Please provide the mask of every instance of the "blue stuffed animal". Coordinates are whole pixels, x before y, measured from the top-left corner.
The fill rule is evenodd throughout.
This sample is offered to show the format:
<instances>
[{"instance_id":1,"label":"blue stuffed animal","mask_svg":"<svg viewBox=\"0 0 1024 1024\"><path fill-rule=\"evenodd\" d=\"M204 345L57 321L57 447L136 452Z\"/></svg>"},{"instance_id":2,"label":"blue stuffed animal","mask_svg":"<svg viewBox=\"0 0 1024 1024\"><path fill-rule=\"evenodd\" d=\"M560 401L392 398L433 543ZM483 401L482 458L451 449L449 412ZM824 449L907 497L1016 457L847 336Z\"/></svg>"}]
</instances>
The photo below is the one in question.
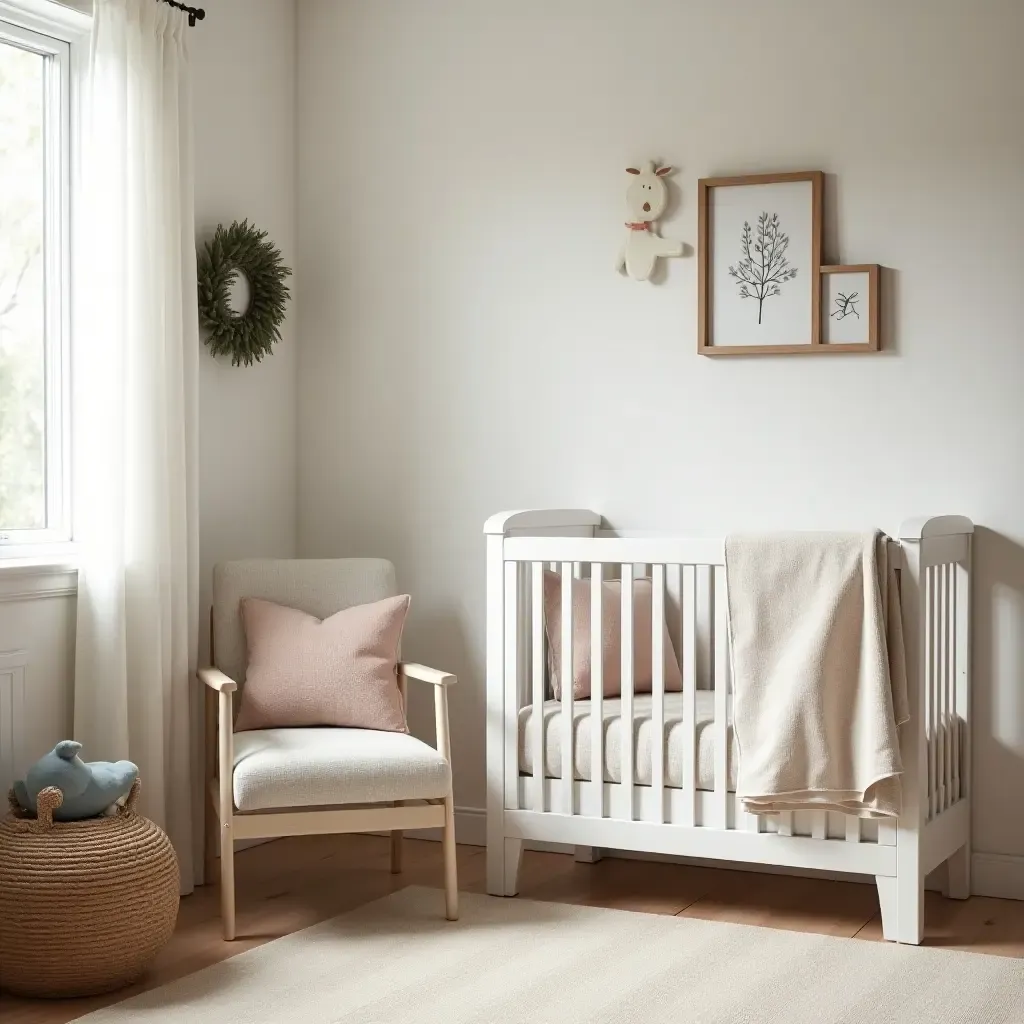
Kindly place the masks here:
<instances>
[{"instance_id":1,"label":"blue stuffed animal","mask_svg":"<svg viewBox=\"0 0 1024 1024\"><path fill-rule=\"evenodd\" d=\"M78 756L83 745L75 741L66 740L57 744L53 751L43 756L28 772L25 780L14 782L15 796L23 809L30 813L36 813L38 794L48 787L57 787L63 793L63 803L54 811L53 818L59 821L77 821L101 815L120 799L128 794L138 776L138 767L129 761L85 763Z\"/></svg>"}]
</instances>

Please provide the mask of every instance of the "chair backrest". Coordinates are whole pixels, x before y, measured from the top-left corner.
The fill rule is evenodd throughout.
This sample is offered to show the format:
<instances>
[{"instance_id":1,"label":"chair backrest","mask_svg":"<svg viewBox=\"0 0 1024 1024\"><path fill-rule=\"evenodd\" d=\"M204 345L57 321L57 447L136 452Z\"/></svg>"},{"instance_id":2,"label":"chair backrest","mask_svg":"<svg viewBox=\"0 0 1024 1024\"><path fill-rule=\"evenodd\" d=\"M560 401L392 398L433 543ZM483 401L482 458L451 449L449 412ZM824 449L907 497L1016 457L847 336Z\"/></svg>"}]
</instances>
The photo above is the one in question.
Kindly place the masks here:
<instances>
[{"instance_id":1,"label":"chair backrest","mask_svg":"<svg viewBox=\"0 0 1024 1024\"><path fill-rule=\"evenodd\" d=\"M213 611L212 622L214 666L242 685L248 663L240 603L243 597L257 597L325 618L345 608L381 600L396 594L395 568L390 561L372 558L348 558L342 559L252 560L226 562L215 565L213 579Z\"/></svg>"}]
</instances>

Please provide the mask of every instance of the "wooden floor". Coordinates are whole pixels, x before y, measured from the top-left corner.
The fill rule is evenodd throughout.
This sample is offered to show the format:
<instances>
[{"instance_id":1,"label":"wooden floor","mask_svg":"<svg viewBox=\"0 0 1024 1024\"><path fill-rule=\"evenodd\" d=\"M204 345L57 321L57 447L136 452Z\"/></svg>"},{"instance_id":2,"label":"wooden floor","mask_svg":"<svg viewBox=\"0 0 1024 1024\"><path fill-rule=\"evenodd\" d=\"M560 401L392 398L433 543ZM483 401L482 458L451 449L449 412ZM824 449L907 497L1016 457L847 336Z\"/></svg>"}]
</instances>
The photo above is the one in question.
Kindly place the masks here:
<instances>
[{"instance_id":1,"label":"wooden floor","mask_svg":"<svg viewBox=\"0 0 1024 1024\"><path fill-rule=\"evenodd\" d=\"M371 836L318 836L280 840L249 849L236 855L239 939L231 944L221 941L217 887L203 887L182 901L176 933L142 984L111 996L55 1002L20 1000L0 995L1 1024L62 1024L94 1009L174 979L397 890L409 884L442 885L441 844L406 840L404 873L391 876L388 864L388 839ZM595 865L577 864L568 855L525 853L519 897L817 932L869 940L882 939L875 886L871 885L659 863L606 859ZM964 902L949 901L929 892L926 913L926 943L1024 959L1024 903L976 897ZM484 893L485 855L479 847L459 847L460 889Z\"/></svg>"}]
</instances>

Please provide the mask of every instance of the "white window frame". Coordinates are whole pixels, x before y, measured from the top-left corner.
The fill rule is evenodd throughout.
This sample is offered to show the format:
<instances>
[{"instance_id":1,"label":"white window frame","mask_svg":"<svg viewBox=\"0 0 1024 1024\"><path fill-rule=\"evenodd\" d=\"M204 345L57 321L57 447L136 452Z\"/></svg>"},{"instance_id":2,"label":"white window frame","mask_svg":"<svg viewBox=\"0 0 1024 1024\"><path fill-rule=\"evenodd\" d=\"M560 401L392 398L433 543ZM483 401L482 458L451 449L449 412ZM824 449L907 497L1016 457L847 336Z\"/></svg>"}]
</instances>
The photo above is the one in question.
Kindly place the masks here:
<instances>
[{"instance_id":1,"label":"white window frame","mask_svg":"<svg viewBox=\"0 0 1024 1024\"><path fill-rule=\"evenodd\" d=\"M45 244L44 292L45 296L46 526L43 530L0 530L0 564L6 559L69 555L72 551L71 328L72 179L75 156L74 138L78 85L92 18L50 0L0 0L0 41L49 57L47 81L47 115L45 130L46 152L58 152L57 160L46 159Z\"/></svg>"}]
</instances>

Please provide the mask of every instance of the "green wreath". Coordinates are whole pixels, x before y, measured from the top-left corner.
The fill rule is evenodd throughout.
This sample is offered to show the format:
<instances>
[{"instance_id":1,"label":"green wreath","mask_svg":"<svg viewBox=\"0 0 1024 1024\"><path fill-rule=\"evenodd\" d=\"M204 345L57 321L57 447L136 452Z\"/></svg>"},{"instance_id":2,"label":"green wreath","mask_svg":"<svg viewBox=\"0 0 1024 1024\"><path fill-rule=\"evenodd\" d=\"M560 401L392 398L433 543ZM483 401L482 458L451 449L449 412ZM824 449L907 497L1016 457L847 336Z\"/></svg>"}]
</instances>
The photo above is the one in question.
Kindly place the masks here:
<instances>
[{"instance_id":1,"label":"green wreath","mask_svg":"<svg viewBox=\"0 0 1024 1024\"><path fill-rule=\"evenodd\" d=\"M251 365L271 353L273 344L281 340L280 327L284 320L286 303L291 294L284 281L293 272L283 265L280 251L267 238L267 232L259 230L246 221L235 222L228 228L219 225L213 237L198 254L198 289L200 322L207 331L206 343L215 356L229 354L233 365ZM244 313L237 313L230 308L228 290L239 273L244 274L250 286L250 302Z\"/></svg>"}]
</instances>

